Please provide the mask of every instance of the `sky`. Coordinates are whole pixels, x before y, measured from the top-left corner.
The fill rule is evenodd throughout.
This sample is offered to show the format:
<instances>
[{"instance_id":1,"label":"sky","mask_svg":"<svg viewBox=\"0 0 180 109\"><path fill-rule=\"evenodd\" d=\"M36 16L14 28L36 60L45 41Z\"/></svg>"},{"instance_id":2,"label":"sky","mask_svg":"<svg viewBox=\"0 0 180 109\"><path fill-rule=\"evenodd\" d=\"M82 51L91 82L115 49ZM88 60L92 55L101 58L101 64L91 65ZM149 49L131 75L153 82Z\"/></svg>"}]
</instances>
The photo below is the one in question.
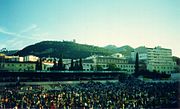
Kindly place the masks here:
<instances>
[{"instance_id":1,"label":"sky","mask_svg":"<svg viewBox=\"0 0 180 109\"><path fill-rule=\"evenodd\" d=\"M6 48L10 50L15 49L21 49L29 45L34 44L38 42L46 40L59 41L65 40L70 41L76 38L76 42L79 43L100 46L102 47L108 45L115 45L119 47L125 45L129 45L135 48L141 46L151 47L160 46L164 48L168 48L172 49L173 55L180 57L180 46L178 46L180 41L180 0L0 0L0 48Z\"/></svg>"}]
</instances>

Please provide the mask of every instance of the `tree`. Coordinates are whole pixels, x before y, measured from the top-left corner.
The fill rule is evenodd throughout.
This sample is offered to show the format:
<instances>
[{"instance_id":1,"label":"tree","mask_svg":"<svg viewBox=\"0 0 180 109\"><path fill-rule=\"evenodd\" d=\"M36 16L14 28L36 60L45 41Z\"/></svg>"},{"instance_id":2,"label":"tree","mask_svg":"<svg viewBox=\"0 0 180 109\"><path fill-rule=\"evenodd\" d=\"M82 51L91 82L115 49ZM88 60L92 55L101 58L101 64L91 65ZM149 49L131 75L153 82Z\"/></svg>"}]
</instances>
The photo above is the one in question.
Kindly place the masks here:
<instances>
[{"instance_id":1,"label":"tree","mask_svg":"<svg viewBox=\"0 0 180 109\"><path fill-rule=\"evenodd\" d=\"M65 70L62 59L61 57L58 62L58 70L63 71L61 70Z\"/></svg>"},{"instance_id":2,"label":"tree","mask_svg":"<svg viewBox=\"0 0 180 109\"><path fill-rule=\"evenodd\" d=\"M80 70L79 69L78 61L75 62L74 70L76 71Z\"/></svg>"},{"instance_id":3,"label":"tree","mask_svg":"<svg viewBox=\"0 0 180 109\"><path fill-rule=\"evenodd\" d=\"M139 56L137 52L136 54L135 67L135 72L134 72L136 76L138 76L139 68Z\"/></svg>"},{"instance_id":4,"label":"tree","mask_svg":"<svg viewBox=\"0 0 180 109\"><path fill-rule=\"evenodd\" d=\"M53 62L54 64L51 70L57 70L57 65L56 60L55 58Z\"/></svg>"},{"instance_id":5,"label":"tree","mask_svg":"<svg viewBox=\"0 0 180 109\"><path fill-rule=\"evenodd\" d=\"M36 71L39 70L39 60L37 60L36 63Z\"/></svg>"},{"instance_id":6,"label":"tree","mask_svg":"<svg viewBox=\"0 0 180 109\"><path fill-rule=\"evenodd\" d=\"M72 58L71 60L71 66L69 67L69 71L73 71L74 69L74 62Z\"/></svg>"},{"instance_id":7,"label":"tree","mask_svg":"<svg viewBox=\"0 0 180 109\"><path fill-rule=\"evenodd\" d=\"M103 71L103 69L101 65L96 65L96 70L99 71Z\"/></svg>"},{"instance_id":8,"label":"tree","mask_svg":"<svg viewBox=\"0 0 180 109\"><path fill-rule=\"evenodd\" d=\"M110 71L117 71L121 69L117 68L115 64L108 64L108 68L105 70Z\"/></svg>"},{"instance_id":9,"label":"tree","mask_svg":"<svg viewBox=\"0 0 180 109\"><path fill-rule=\"evenodd\" d=\"M82 71L83 71L82 59L80 57L79 64L79 70Z\"/></svg>"},{"instance_id":10,"label":"tree","mask_svg":"<svg viewBox=\"0 0 180 109\"><path fill-rule=\"evenodd\" d=\"M39 70L42 70L42 59L40 58L39 66Z\"/></svg>"},{"instance_id":11,"label":"tree","mask_svg":"<svg viewBox=\"0 0 180 109\"><path fill-rule=\"evenodd\" d=\"M69 68L70 71L83 71L82 59L80 58L78 62L76 59L75 66L73 60L72 58L71 60L71 66Z\"/></svg>"},{"instance_id":12,"label":"tree","mask_svg":"<svg viewBox=\"0 0 180 109\"><path fill-rule=\"evenodd\" d=\"M90 68L91 66L90 71L94 71L94 68L91 64Z\"/></svg>"},{"instance_id":13,"label":"tree","mask_svg":"<svg viewBox=\"0 0 180 109\"><path fill-rule=\"evenodd\" d=\"M41 58L37 60L36 63L36 70L42 70L42 59Z\"/></svg>"},{"instance_id":14,"label":"tree","mask_svg":"<svg viewBox=\"0 0 180 109\"><path fill-rule=\"evenodd\" d=\"M175 73L180 72L180 66L175 66L175 68L174 72L177 72Z\"/></svg>"}]
</instances>

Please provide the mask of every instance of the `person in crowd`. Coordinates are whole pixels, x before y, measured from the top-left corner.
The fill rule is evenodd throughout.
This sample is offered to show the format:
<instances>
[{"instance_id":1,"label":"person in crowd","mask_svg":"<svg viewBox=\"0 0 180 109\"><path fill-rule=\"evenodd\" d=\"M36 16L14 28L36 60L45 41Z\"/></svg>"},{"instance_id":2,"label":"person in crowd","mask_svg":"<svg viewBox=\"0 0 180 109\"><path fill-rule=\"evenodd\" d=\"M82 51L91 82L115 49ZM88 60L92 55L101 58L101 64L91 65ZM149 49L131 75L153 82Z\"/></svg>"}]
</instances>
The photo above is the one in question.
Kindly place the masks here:
<instances>
[{"instance_id":1,"label":"person in crowd","mask_svg":"<svg viewBox=\"0 0 180 109\"><path fill-rule=\"evenodd\" d=\"M12 86L0 87L0 108L4 109L7 108L12 108L16 109L25 108L29 109L34 108L45 109L49 108L50 109L57 109L61 108L76 109L82 108L86 109L89 108L94 109L98 108L120 109L118 108L124 109L129 108L133 109L142 108L179 108L180 99L179 90L178 91L179 83L177 82L166 83L157 82L159 83L144 82L135 78L127 78L129 79L119 82L113 83L109 82L105 83L95 82L92 81L87 83L73 84L57 84L49 85L50 88L48 89L44 86L37 85L35 86Z\"/></svg>"}]
</instances>

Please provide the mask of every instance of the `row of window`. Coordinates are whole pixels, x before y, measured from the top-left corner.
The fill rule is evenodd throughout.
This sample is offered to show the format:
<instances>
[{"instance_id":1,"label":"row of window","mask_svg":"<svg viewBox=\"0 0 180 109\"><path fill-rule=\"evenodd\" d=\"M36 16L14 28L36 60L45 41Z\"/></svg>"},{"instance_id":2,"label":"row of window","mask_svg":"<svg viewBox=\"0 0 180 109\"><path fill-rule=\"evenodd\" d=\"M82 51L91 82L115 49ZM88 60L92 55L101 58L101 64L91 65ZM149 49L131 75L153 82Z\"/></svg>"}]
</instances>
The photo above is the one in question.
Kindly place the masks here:
<instances>
[{"instance_id":1,"label":"row of window","mask_svg":"<svg viewBox=\"0 0 180 109\"><path fill-rule=\"evenodd\" d=\"M134 68L134 65L117 65L117 67L126 68Z\"/></svg>"},{"instance_id":2,"label":"row of window","mask_svg":"<svg viewBox=\"0 0 180 109\"><path fill-rule=\"evenodd\" d=\"M117 67L126 68L134 68L134 65L119 65L118 63ZM83 66L87 66L88 67L92 66L92 64L83 64ZM108 67L108 65L106 64L104 64L100 66L104 67Z\"/></svg>"},{"instance_id":3,"label":"row of window","mask_svg":"<svg viewBox=\"0 0 180 109\"><path fill-rule=\"evenodd\" d=\"M154 65L154 69L170 69L170 70L174 68L172 67L167 67L161 66L163 67L155 66Z\"/></svg>"},{"instance_id":4,"label":"row of window","mask_svg":"<svg viewBox=\"0 0 180 109\"><path fill-rule=\"evenodd\" d=\"M159 72L164 73L162 72L167 73L173 73L173 71L163 71L157 70L157 72Z\"/></svg>"},{"instance_id":5,"label":"row of window","mask_svg":"<svg viewBox=\"0 0 180 109\"><path fill-rule=\"evenodd\" d=\"M5 64L8 66L15 66L15 64ZM17 66L26 66L26 64L20 64ZM17 64L16 63L16 65L17 65Z\"/></svg>"},{"instance_id":6,"label":"row of window","mask_svg":"<svg viewBox=\"0 0 180 109\"><path fill-rule=\"evenodd\" d=\"M132 69L124 69L121 71L133 72L135 71ZM91 69L82 69L85 71L91 71Z\"/></svg>"},{"instance_id":7,"label":"row of window","mask_svg":"<svg viewBox=\"0 0 180 109\"><path fill-rule=\"evenodd\" d=\"M112 63L127 63L127 61L126 60L122 60L112 59L97 59L97 62L101 62Z\"/></svg>"},{"instance_id":8,"label":"row of window","mask_svg":"<svg viewBox=\"0 0 180 109\"><path fill-rule=\"evenodd\" d=\"M83 64L83 66L87 66L88 67L92 66L92 64Z\"/></svg>"},{"instance_id":9,"label":"row of window","mask_svg":"<svg viewBox=\"0 0 180 109\"><path fill-rule=\"evenodd\" d=\"M27 67L31 69L35 68L33 67L35 66L30 66L26 64L18 64L20 65L16 64L0 64L0 68L11 67L15 67L13 66L19 67L17 66L22 67Z\"/></svg>"}]
</instances>

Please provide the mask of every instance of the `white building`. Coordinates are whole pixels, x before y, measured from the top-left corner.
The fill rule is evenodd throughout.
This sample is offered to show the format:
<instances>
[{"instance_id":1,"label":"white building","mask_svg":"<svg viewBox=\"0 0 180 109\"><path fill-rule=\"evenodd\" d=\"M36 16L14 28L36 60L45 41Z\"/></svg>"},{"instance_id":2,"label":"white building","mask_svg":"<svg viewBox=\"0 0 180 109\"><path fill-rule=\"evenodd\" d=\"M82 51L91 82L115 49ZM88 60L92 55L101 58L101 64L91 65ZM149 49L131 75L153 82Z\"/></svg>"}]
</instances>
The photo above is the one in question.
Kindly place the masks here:
<instances>
[{"instance_id":1,"label":"white building","mask_svg":"<svg viewBox=\"0 0 180 109\"><path fill-rule=\"evenodd\" d=\"M8 56L4 55L4 60L10 62L23 62L23 57L17 56Z\"/></svg>"},{"instance_id":2,"label":"white building","mask_svg":"<svg viewBox=\"0 0 180 109\"><path fill-rule=\"evenodd\" d=\"M139 60L142 61L143 59L146 64L147 68L147 70L151 71L155 71L154 70L161 73L163 72L168 73L172 73L175 69L174 70L175 64L175 63L172 58L172 50L170 49L165 48L161 48L160 46L153 48L140 47L138 48L133 52L131 53L132 57L132 60L135 60L136 56L135 56L138 51L139 56Z\"/></svg>"},{"instance_id":3,"label":"white building","mask_svg":"<svg viewBox=\"0 0 180 109\"><path fill-rule=\"evenodd\" d=\"M56 60L56 64L58 64L59 58L55 58L47 57L49 58L45 58L43 61L44 69L42 70L50 70L50 68L52 68L54 64L54 60ZM65 64L65 69L68 70L69 70L69 68L71 65L71 59L62 59L64 66ZM74 61L74 63L75 63L75 62Z\"/></svg>"},{"instance_id":4,"label":"white building","mask_svg":"<svg viewBox=\"0 0 180 109\"><path fill-rule=\"evenodd\" d=\"M31 55L26 56L24 58L24 62L36 62L39 58L35 56Z\"/></svg>"},{"instance_id":5,"label":"white building","mask_svg":"<svg viewBox=\"0 0 180 109\"><path fill-rule=\"evenodd\" d=\"M120 53L114 53L116 54L112 54L111 56L117 58L126 58Z\"/></svg>"},{"instance_id":6,"label":"white building","mask_svg":"<svg viewBox=\"0 0 180 109\"><path fill-rule=\"evenodd\" d=\"M87 58L83 60L83 69L86 71L97 70L97 66L101 66L101 68L105 70L106 69L107 69L109 64L113 64L117 66L116 67L120 69L120 71L123 71L129 73L129 74L134 73L134 68L135 70L134 63L129 63L129 61L127 59L119 58L111 56L100 56L94 55L92 56Z\"/></svg>"},{"instance_id":7,"label":"white building","mask_svg":"<svg viewBox=\"0 0 180 109\"><path fill-rule=\"evenodd\" d=\"M83 70L86 71L90 71L94 70L95 63L94 62L92 59L86 59L82 61L83 65Z\"/></svg>"},{"instance_id":8,"label":"white building","mask_svg":"<svg viewBox=\"0 0 180 109\"><path fill-rule=\"evenodd\" d=\"M36 67L36 63L34 62L20 62L16 61L12 62L14 61L10 61L8 62L1 62L0 65L0 72L2 69L2 71L17 72L34 71L35 71Z\"/></svg>"},{"instance_id":9,"label":"white building","mask_svg":"<svg viewBox=\"0 0 180 109\"><path fill-rule=\"evenodd\" d=\"M139 60L142 61L146 61L148 57L147 56L147 48L144 46L142 46L137 48L132 52L131 53L131 57L134 62L136 59L136 54L137 52L139 56Z\"/></svg>"}]
</instances>

